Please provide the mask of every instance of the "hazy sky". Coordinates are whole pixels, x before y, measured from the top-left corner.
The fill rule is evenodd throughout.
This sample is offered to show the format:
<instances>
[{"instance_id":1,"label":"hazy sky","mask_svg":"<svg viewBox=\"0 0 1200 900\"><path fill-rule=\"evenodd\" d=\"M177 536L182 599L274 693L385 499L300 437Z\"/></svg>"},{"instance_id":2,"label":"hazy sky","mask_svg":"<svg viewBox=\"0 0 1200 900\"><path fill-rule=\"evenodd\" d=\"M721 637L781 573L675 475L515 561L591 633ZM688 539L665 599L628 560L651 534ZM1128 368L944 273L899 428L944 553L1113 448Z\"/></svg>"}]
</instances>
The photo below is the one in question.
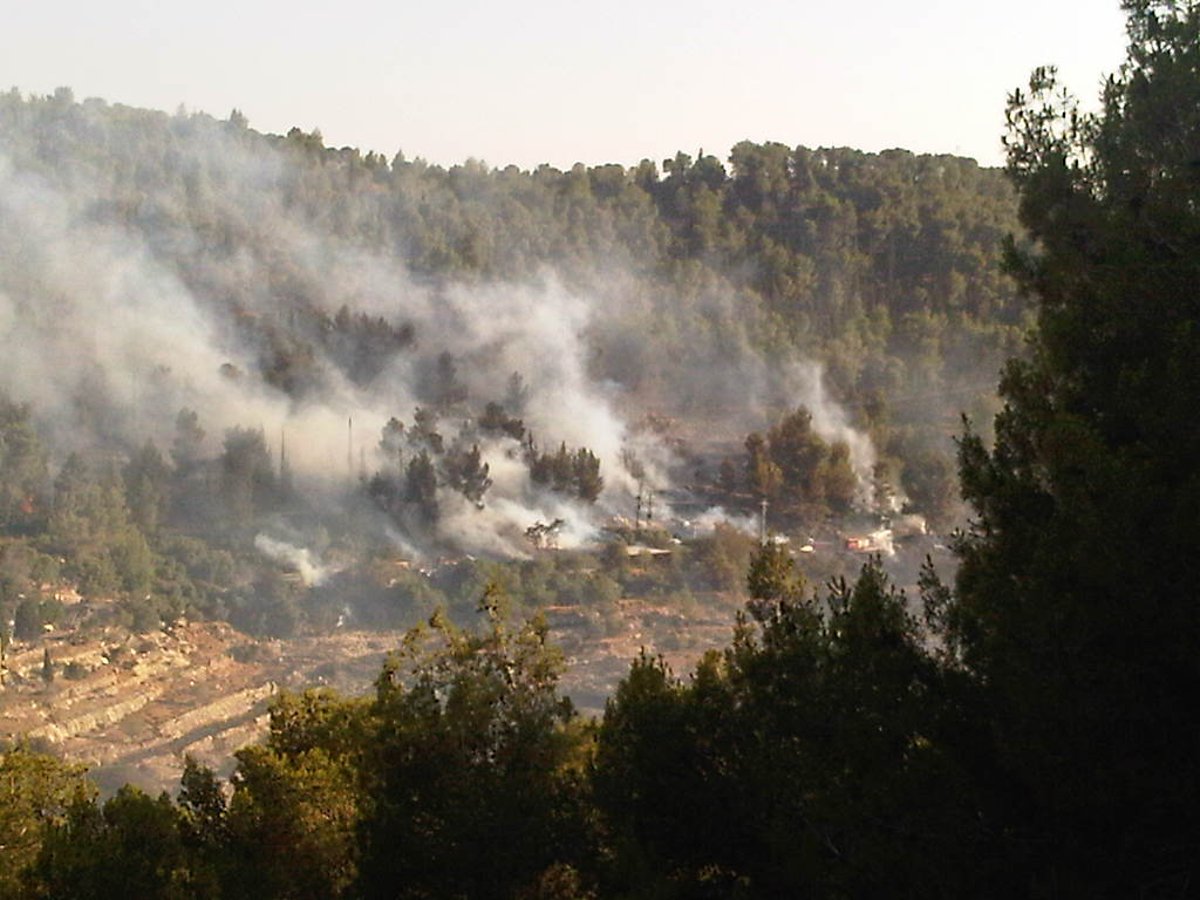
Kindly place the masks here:
<instances>
[{"instance_id":1,"label":"hazy sky","mask_svg":"<svg viewBox=\"0 0 1200 900\"><path fill-rule=\"evenodd\" d=\"M702 149L723 158L740 139L879 150L890 147L973 156L983 164L999 164L1005 97L1037 65L1056 62L1068 86L1090 101L1124 56L1123 19L1116 0L1009 0L1003 4L952 0L861 0L851 3L768 0L613 0L592 4L544 0L425 2L230 0L61 0L55 3L0 0L0 86L42 95L68 85L77 96L173 111L181 105L223 118L236 106L260 132L320 128L327 144L417 156L448 166L474 156L493 166L619 162L626 164Z\"/></svg>"}]
</instances>

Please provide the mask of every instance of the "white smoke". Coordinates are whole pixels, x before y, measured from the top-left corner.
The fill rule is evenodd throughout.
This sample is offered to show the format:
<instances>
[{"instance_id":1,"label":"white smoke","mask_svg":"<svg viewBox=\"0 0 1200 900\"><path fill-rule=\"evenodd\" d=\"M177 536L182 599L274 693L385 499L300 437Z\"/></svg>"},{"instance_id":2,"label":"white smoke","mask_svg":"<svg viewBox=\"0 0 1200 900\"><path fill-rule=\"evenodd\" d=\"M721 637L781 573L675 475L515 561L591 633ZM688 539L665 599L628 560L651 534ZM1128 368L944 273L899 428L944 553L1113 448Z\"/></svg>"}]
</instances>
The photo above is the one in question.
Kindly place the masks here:
<instances>
[{"instance_id":1,"label":"white smoke","mask_svg":"<svg viewBox=\"0 0 1200 900\"><path fill-rule=\"evenodd\" d=\"M720 525L725 525L733 528L749 536L758 537L761 529L761 520L751 515L740 515L728 513L723 507L717 506L704 511L699 515L688 521L696 536L710 534Z\"/></svg>"},{"instance_id":2,"label":"white smoke","mask_svg":"<svg viewBox=\"0 0 1200 900\"><path fill-rule=\"evenodd\" d=\"M230 378L221 371L254 371L256 363L248 348L223 336L214 315L155 257L139 235L109 224L92 222L81 207L86 198L70 197L37 177L18 173L0 156L0 252L8 262L5 280L11 287L0 294L0 336L9 352L0 383L9 394L30 402L52 446L66 451L118 440L134 446L147 436L168 445L176 411L185 407L196 410L209 433L240 425L262 426L272 436L285 429L294 436L292 464L304 471L326 470L335 447L343 447L341 410L355 402L346 386L335 378L323 404L296 408L288 398L254 378Z\"/></svg>"},{"instance_id":3,"label":"white smoke","mask_svg":"<svg viewBox=\"0 0 1200 900\"><path fill-rule=\"evenodd\" d=\"M254 538L254 545L262 554L296 572L307 587L319 586L326 581L330 573L328 569L315 561L309 549L298 547L283 541L277 540L260 533Z\"/></svg>"},{"instance_id":4,"label":"white smoke","mask_svg":"<svg viewBox=\"0 0 1200 900\"><path fill-rule=\"evenodd\" d=\"M119 191L111 174L87 160L69 160L49 173L17 164L42 137L14 130L0 136L0 337L8 351L0 388L31 406L48 443L59 453L95 446L134 448L149 438L168 448L179 409L194 409L208 435L207 453L215 456L225 429L260 427L269 442L286 440L287 458L299 485L311 494L327 485L341 490L382 463L375 450L383 426L393 415L410 424L419 401L422 370L443 350L453 357L475 410L502 398L510 373L521 372L529 391L522 417L542 450L587 447L600 458L606 487L596 510L531 486L516 442L483 441L480 448L493 481L484 509L442 489L441 531L468 552L528 553L526 528L562 518L559 546L575 546L595 536L600 515L629 510L640 486L621 460L631 452L643 467L642 483L660 490L668 485L674 458L655 433L630 427L637 413L625 388L643 367L660 366L653 349L656 305L668 302L623 272L604 273L594 293L566 285L549 270L522 284L434 284L414 278L396 252L365 247L323 219L329 200L305 197L300 171L284 150L199 117L170 120L181 171L203 173L183 202L176 186L146 185L133 195ZM730 297L707 291L713 339L696 343L696 359L679 361L670 382L654 389L702 407L714 397L752 417L766 399L786 392L790 405L806 405L822 438L846 441L859 481L868 485L875 452L825 391L816 365L771 366L749 348L752 322ZM265 333L292 333L297 315L310 325L314 310L332 317L340 307L414 326L416 346L396 354L366 386L352 382L312 339L308 391L288 393L262 380ZM100 135L111 125L102 103L73 108ZM451 442L463 423L445 420L440 428ZM394 543L415 555L419 548L393 530ZM268 555L297 547L274 542L259 546Z\"/></svg>"},{"instance_id":5,"label":"white smoke","mask_svg":"<svg viewBox=\"0 0 1200 900\"><path fill-rule=\"evenodd\" d=\"M875 449L868 435L852 425L846 409L830 397L825 385L822 367L813 361L791 363L783 369L783 383L787 391L812 414L813 430L828 443L842 442L848 446L849 460L857 480L859 506L869 506L872 499L873 473L877 458Z\"/></svg>"}]
</instances>

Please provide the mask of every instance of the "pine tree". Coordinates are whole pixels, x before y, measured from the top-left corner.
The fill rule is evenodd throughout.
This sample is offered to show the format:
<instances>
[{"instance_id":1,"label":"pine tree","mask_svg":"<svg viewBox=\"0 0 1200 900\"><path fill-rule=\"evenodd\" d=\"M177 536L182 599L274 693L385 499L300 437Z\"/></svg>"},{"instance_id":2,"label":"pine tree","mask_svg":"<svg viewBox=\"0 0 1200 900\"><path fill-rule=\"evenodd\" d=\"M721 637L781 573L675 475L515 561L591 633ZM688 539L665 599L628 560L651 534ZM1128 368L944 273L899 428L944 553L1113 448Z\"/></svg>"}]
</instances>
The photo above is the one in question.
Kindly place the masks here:
<instances>
[{"instance_id":1,"label":"pine tree","mask_svg":"<svg viewBox=\"0 0 1200 900\"><path fill-rule=\"evenodd\" d=\"M994 448L968 433L959 452L963 492L977 516L959 547L962 559L950 622L965 665L981 685L992 735L996 786L1009 800L1008 820L994 825L1021 859L1035 888L1064 895L1128 895L1185 890L1200 858L1200 734L1188 709L1200 690L1200 552L1200 434L1193 408L1200 391L1200 4L1129 0L1129 61L1104 89L1102 112L1086 116L1057 90L1053 69L1035 71L1029 93L1015 92L1009 106L1008 169L1021 193L1021 217L1036 244L1009 248L1009 266L1023 290L1038 301L1038 327L1027 359L1009 364L1000 386L1006 405L996 419Z\"/></svg>"}]
</instances>

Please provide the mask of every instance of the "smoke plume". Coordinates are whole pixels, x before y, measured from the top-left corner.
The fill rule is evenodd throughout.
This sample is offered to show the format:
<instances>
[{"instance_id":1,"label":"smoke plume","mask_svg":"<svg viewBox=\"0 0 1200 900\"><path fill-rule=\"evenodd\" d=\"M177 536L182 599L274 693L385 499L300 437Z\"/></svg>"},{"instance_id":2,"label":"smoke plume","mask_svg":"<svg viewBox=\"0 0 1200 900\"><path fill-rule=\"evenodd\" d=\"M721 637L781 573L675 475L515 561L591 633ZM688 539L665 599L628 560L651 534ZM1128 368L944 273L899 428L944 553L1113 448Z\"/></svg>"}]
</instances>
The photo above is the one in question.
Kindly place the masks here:
<instances>
[{"instance_id":1,"label":"smoke plume","mask_svg":"<svg viewBox=\"0 0 1200 900\"><path fill-rule=\"evenodd\" d=\"M57 108L59 132L47 133L46 117L0 128L0 331L9 357L0 372L0 389L28 404L57 459L74 450L101 447L126 454L149 439L167 449L179 409L195 410L214 456L227 428L259 428L271 443L283 439L298 488L310 497L334 497L389 462L377 449L382 428L393 416L408 424L450 367L466 403L450 404L439 425L445 440L477 443L493 484L481 505L441 487L439 530L466 551L518 555L528 551L527 528L560 519L559 545L588 541L611 513L628 513L639 486L624 461L637 458L643 481L665 488L679 462L657 433L634 426L646 412L726 411L726 432L763 426L767 409L807 405L820 435L849 444L853 466L865 485L875 458L870 444L826 393L816 365L771 363L753 349L757 317L714 287L693 299L708 321L705 332L676 338L690 353L666 360L657 352L654 325L671 296L619 264L565 279L551 270L493 283L413 275L406 260L415 252L397 236L362 236L372 218L367 191L332 188L329 197L311 198L307 162L284 144L200 115L168 117L89 102ZM531 484L517 440L477 434L470 419L488 402L503 403L514 372L524 385L519 416L541 449L588 448L601 460L605 488L595 508ZM317 583L323 571L297 547L260 534L255 546ZM421 543L388 527L396 543L415 553Z\"/></svg>"}]
</instances>

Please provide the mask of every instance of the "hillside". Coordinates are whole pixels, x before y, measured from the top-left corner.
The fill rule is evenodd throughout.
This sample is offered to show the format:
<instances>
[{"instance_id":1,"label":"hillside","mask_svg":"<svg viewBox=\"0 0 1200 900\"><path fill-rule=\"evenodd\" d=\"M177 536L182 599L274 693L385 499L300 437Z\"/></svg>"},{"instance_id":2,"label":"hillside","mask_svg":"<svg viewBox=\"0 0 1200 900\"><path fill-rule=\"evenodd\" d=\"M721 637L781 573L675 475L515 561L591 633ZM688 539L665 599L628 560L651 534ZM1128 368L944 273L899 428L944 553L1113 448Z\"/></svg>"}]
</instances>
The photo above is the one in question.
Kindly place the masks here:
<instances>
[{"instance_id":1,"label":"hillside","mask_svg":"<svg viewBox=\"0 0 1200 900\"><path fill-rule=\"evenodd\" d=\"M303 688L331 669L357 673L341 687L361 691L391 641L439 607L470 623L485 584L502 583L520 611L561 610L571 692L596 712L640 645L664 650L683 668L728 636L766 501L771 529L816 552L804 558L813 583L856 572L863 550L892 550L887 524L901 516L945 530L960 520L949 440L964 409L987 418L1000 361L1016 348L1025 323L1022 303L1000 271L1000 241L1017 227L1015 198L1001 174L960 158L739 143L724 162L703 153L632 167L489 169L472 161L449 169L324 146L319 134L260 135L236 111L225 121L76 99L66 89L48 97L0 96L0 334L10 358L0 377L0 602L10 637L4 730L46 741L72 757L149 785L172 780L185 751L214 763L260 729L272 686ZM935 538L921 539L888 565L910 589ZM669 562L628 565L622 548L646 545ZM48 650L58 680L46 685L38 674Z\"/></svg>"},{"instance_id":2,"label":"hillside","mask_svg":"<svg viewBox=\"0 0 1200 900\"><path fill-rule=\"evenodd\" d=\"M943 534L964 520L951 461L961 411L989 420L1000 363L1020 348L1029 314L1001 269L1001 242L1019 231L1016 198L1001 173L959 158L739 143L724 162L703 153L632 167L492 169L470 162L448 169L324 146L319 133L257 134L236 111L226 120L137 110L60 91L49 97L0 96L0 330L10 361L0 374L0 595L4 733L91 767L112 803L141 803L126 781L153 790L198 777L188 757L245 786L255 758L265 765L289 704L320 703L356 722L371 684L384 704L392 649L411 654L432 633L459 666L492 665L482 681L534 717L532 750L557 760L544 774L575 805L583 720L622 700L632 658L660 673L713 665L728 641L746 639L747 568L765 544L805 571L810 592L843 590L875 553L908 594L893 602L913 616L925 557L954 570ZM365 814L343 790L355 767L337 746L313 783ZM503 654L520 649L529 682L513 683ZM473 761L470 737L442 750ZM461 715L487 719L490 701ZM457 685L455 666L430 663ZM360 727L389 727L382 711ZM456 656L476 645L497 655Z\"/></svg>"}]
</instances>

